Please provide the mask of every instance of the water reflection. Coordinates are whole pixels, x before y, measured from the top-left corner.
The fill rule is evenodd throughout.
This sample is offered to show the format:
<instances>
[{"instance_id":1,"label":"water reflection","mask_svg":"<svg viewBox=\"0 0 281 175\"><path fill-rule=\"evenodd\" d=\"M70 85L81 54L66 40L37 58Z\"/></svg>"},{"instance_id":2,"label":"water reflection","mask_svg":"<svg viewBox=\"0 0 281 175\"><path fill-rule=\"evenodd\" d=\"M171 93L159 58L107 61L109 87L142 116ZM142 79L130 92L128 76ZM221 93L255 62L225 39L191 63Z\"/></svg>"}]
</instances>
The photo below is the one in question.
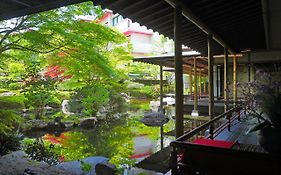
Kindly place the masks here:
<instances>
[{"instance_id":1,"label":"water reflection","mask_svg":"<svg viewBox=\"0 0 281 175\"><path fill-rule=\"evenodd\" d=\"M75 130L64 132L56 135L52 134L44 134L43 138L45 142L51 143L55 145L54 149L59 156L61 161L65 161L80 160L87 157L96 156L104 156L109 158L109 162L114 164L119 168L125 164L129 166L160 149L160 131L159 127L149 127L138 121L143 115L143 111L131 117L106 120L100 121L96 127L90 130L75 129ZM174 125L173 120L171 120L165 125L164 130L168 131L173 129ZM170 142L166 140L166 146ZM169 113L171 111L165 110Z\"/></svg>"}]
</instances>

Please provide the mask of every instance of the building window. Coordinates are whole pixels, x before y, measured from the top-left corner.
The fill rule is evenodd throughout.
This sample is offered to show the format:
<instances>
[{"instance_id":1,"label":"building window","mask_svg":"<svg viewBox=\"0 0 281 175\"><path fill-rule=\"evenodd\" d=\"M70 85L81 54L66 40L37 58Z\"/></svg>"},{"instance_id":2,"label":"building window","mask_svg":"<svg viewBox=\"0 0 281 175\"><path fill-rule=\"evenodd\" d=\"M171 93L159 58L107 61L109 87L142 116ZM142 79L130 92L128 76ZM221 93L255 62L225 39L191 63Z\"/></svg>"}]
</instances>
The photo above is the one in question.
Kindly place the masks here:
<instances>
[{"instance_id":1,"label":"building window","mask_svg":"<svg viewBox=\"0 0 281 175\"><path fill-rule=\"evenodd\" d=\"M123 20L123 17L120 15L115 16L112 20L112 25L115 26Z\"/></svg>"}]
</instances>

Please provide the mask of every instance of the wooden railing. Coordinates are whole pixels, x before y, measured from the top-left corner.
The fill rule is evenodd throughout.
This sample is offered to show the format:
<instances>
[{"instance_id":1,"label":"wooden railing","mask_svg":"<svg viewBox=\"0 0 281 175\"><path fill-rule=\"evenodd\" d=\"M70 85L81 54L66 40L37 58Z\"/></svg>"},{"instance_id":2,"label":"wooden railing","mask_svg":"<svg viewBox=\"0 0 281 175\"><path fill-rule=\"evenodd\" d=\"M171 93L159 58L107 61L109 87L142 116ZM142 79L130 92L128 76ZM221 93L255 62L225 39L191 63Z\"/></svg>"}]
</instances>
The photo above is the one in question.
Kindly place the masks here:
<instances>
[{"instance_id":1,"label":"wooden railing","mask_svg":"<svg viewBox=\"0 0 281 175\"><path fill-rule=\"evenodd\" d=\"M224 113L219 115L213 119L194 129L177 138L176 140L170 143L171 148L172 146L171 157L171 162L172 174L174 175L178 174L178 169L177 171L178 163L178 152L181 148L185 148L187 142L189 142L193 140L195 136L203 132L209 128L213 126L214 130L214 131L209 133L205 138L209 138L212 139L216 137L220 132L226 128L228 128L228 130L231 130L231 125L232 121L237 120L235 119L240 120L240 115L242 114L240 113L244 111L244 104L240 104ZM216 128L215 129L213 125L222 119L224 118L228 119L225 122Z\"/></svg>"}]
</instances>

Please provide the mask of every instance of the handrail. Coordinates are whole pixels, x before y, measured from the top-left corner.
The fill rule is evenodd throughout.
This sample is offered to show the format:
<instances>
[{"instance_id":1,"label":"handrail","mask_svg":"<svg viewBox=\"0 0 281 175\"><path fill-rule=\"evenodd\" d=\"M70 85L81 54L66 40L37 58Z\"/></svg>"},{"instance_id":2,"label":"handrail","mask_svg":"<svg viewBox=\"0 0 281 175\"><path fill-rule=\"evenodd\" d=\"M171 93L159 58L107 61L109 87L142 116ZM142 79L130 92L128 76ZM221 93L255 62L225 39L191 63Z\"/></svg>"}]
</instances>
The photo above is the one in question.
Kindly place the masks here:
<instances>
[{"instance_id":1,"label":"handrail","mask_svg":"<svg viewBox=\"0 0 281 175\"><path fill-rule=\"evenodd\" d=\"M224 113L219 115L213 119L198 127L197 127L194 129L190 131L185 134L184 134L175 140L176 141L184 141L199 133L201 131L207 128L214 123L222 118L231 114L236 111L241 110L243 108L244 104L240 104L242 105L239 105L229 110ZM171 142L171 146L173 146L173 142Z\"/></svg>"},{"instance_id":2,"label":"handrail","mask_svg":"<svg viewBox=\"0 0 281 175\"><path fill-rule=\"evenodd\" d=\"M219 120L224 117L227 116L229 121L230 119L231 121L231 117L229 117L234 112L239 111L238 117L238 121L240 117L240 113L246 103L243 103L229 110L224 113L219 115L213 119L202 125L186 133L170 143L171 148L172 146L171 155L171 164L172 175L176 175L179 174L178 169L178 148L186 148L186 146L191 144L192 146L192 143L185 144L187 143L185 142L184 142L200 132L201 131L207 128L212 125ZM213 138L213 133L211 133L211 138ZM229 123L228 123L229 125L231 124Z\"/></svg>"}]
</instances>

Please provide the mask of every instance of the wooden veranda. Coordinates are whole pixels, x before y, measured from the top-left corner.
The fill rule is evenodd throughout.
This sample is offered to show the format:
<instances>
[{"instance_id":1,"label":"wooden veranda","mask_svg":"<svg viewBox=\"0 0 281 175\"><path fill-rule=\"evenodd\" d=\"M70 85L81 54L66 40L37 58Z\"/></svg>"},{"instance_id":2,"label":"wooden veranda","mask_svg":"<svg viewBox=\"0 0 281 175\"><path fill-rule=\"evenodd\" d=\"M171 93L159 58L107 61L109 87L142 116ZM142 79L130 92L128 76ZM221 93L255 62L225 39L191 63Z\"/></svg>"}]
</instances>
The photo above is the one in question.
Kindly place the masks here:
<instances>
[{"instance_id":1,"label":"wooden veranda","mask_svg":"<svg viewBox=\"0 0 281 175\"><path fill-rule=\"evenodd\" d=\"M226 102L224 115L214 116L214 66L216 62L214 55L223 55L223 62L219 61L224 65L224 91L227 92L227 88L230 82L228 78L232 77L233 97L234 105L237 101L237 97L236 84L239 78L237 75L237 64L243 62L247 70L248 77L247 82L253 80L253 63L277 62L281 63L281 23L279 22L281 17L281 1L277 0L262 0L258 1L254 0L235 0L233 1L223 0L216 1L210 0L118 0L114 1L110 0L93 0L94 5L99 5L103 8L111 9L114 13L118 13L152 29L174 40L174 52L173 59L169 61L169 65L161 65L160 72L162 72L162 66L171 66L174 68L176 80L175 95L176 121L175 128L177 140L171 143L173 150L172 174L177 174L181 171L178 167L177 155L179 148L183 148L187 150L192 150L202 157L202 151L211 158L210 153L214 152L217 153L219 162L227 170L232 169L229 165L234 163L238 165L238 168L247 170L246 164L250 161L254 161L256 164L247 167L257 173L264 172L270 172L273 174L281 174L278 171L280 161L280 157L273 155L244 152L204 146L183 142L207 127L210 135L208 138L214 139L216 131L214 123L222 117L227 117L230 122L229 114L241 109L241 105L229 110ZM210 121L196 129L184 134L183 83L182 74L196 68L195 67L203 61L205 69L201 72L208 76L208 104ZM49 1L39 0L37 1L25 0L0 1L0 19L3 20L47 10L75 3L86 1L87 0L57 0ZM183 59L182 50L182 45L185 45L198 52L204 59L196 58L191 61ZM208 170L208 174L218 174L212 166L214 166L211 161L204 164L205 167L200 166L200 160L196 168ZM224 93L224 101L230 100L230 93ZM228 161L224 162L225 155L235 159L235 161ZM229 75L230 63L233 63L233 75ZM262 169L262 165L270 167ZM194 71L195 76L197 76L198 71ZM229 60L231 54L234 58ZM237 59L240 54L242 59ZM188 156L192 156L189 151ZM234 173L238 174L239 170Z\"/></svg>"}]
</instances>

